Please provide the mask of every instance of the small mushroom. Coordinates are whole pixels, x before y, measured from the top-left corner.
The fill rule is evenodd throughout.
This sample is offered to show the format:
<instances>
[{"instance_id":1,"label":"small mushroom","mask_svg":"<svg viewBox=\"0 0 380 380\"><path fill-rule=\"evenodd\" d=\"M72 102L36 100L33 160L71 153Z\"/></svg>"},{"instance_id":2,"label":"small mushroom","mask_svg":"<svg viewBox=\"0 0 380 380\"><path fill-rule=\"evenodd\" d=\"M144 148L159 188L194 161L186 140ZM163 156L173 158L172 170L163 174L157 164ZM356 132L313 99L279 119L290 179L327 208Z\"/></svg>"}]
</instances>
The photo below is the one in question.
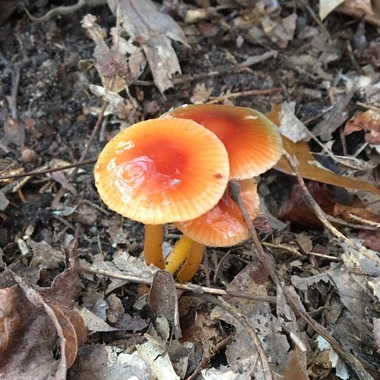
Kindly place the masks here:
<instances>
[{"instance_id":1,"label":"small mushroom","mask_svg":"<svg viewBox=\"0 0 380 380\"><path fill-rule=\"evenodd\" d=\"M184 233L183 237L178 241L173 250L168 257L166 263L166 269L172 273L185 261L177 275L177 279L182 282L188 281L193 277L199 266L204 252L205 246L218 247L223 247L235 245L245 240L250 236L239 207L234 202L226 191L221 199L215 207L206 213L195 219L188 221L175 223L176 227ZM247 179L240 181L241 191L241 197L249 215L252 220L258 216L259 212L259 198L257 192L257 185L255 179Z\"/></svg>"},{"instance_id":2,"label":"small mushroom","mask_svg":"<svg viewBox=\"0 0 380 380\"><path fill-rule=\"evenodd\" d=\"M282 139L275 124L260 112L247 108L222 105L205 104L201 105L186 105L172 110L161 116L167 118L174 117L194 120L216 134L224 144L228 152L230 167L230 177L241 180L248 179L261 174L273 167L282 155ZM181 259L187 255L183 247L194 246L186 240L192 237L184 235L179 241L173 252L169 256L169 265L168 270L173 271L174 262L180 266ZM203 252L195 260L190 249L188 258L176 278L188 278L188 275L182 277L181 272L195 273L198 268L185 269L190 258L190 264L197 261L200 263ZM195 224L191 221L178 225L186 235L187 233L183 227L188 223L194 228ZM209 219L213 212L218 212L213 209L200 219ZM179 258L174 258L176 253ZM194 241L199 242L196 237Z\"/></svg>"},{"instance_id":3,"label":"small mushroom","mask_svg":"<svg viewBox=\"0 0 380 380\"><path fill-rule=\"evenodd\" d=\"M94 171L96 187L102 200L109 208L126 217L145 224L145 233L144 252L146 261L164 269L162 247L163 223L176 222L194 219L213 208L222 197L229 177L228 155L222 142L210 131L193 121L176 118L162 119L144 121L133 125L121 132L108 143L100 154Z\"/></svg>"}]
</instances>

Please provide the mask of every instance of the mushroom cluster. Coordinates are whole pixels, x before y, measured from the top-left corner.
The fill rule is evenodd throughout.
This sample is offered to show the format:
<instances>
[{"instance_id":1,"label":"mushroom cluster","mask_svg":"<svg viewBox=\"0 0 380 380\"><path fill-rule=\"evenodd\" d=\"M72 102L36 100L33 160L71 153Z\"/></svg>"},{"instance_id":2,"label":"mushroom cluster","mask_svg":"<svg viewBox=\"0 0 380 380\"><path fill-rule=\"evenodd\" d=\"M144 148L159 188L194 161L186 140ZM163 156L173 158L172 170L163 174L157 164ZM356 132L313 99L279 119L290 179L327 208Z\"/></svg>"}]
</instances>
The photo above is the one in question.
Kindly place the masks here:
<instances>
[{"instance_id":1,"label":"mushroom cluster","mask_svg":"<svg viewBox=\"0 0 380 380\"><path fill-rule=\"evenodd\" d=\"M282 155L281 137L275 125L261 113L247 108L221 105L188 105L170 111L159 118L137 123L122 131L109 142L100 154L95 169L95 183L101 198L109 208L126 217L145 224L144 254L146 262L174 273L179 281L184 282L191 280L201 262L205 246L229 246L239 243L248 237L248 231L240 211L228 195L227 186L229 179L235 178L241 181L241 196L251 218L255 219L259 212L259 202L254 177L273 167ZM165 262L162 253L163 227L164 223L174 223L184 234L174 247Z\"/></svg>"}]
</instances>

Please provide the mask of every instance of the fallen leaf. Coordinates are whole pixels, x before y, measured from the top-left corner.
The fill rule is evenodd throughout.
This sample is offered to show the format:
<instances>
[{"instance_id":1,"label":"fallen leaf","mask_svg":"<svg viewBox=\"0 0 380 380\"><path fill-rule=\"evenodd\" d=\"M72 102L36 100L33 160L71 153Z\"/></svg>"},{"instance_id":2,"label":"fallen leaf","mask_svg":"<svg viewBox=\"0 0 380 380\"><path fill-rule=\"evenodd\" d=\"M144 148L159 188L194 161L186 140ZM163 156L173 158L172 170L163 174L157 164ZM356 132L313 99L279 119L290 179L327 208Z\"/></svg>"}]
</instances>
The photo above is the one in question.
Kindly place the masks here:
<instances>
[{"instance_id":1,"label":"fallen leaf","mask_svg":"<svg viewBox=\"0 0 380 380\"><path fill-rule=\"evenodd\" d=\"M77 192L73 185L69 183L65 175L62 171L51 172L51 177L57 182L62 185L63 188L69 191L75 196L77 196Z\"/></svg>"},{"instance_id":2,"label":"fallen leaf","mask_svg":"<svg viewBox=\"0 0 380 380\"><path fill-rule=\"evenodd\" d=\"M83 320L85 325L90 332L109 332L116 331L119 329L117 328L112 327L85 307L80 307L82 308L77 308L76 310L81 316Z\"/></svg>"},{"instance_id":3,"label":"fallen leaf","mask_svg":"<svg viewBox=\"0 0 380 380\"><path fill-rule=\"evenodd\" d=\"M328 14L329 14L336 8L346 0L320 0L319 15L322 21L326 18Z\"/></svg>"},{"instance_id":4,"label":"fallen leaf","mask_svg":"<svg viewBox=\"0 0 380 380\"><path fill-rule=\"evenodd\" d=\"M0 298L2 295L2 307L5 311L0 318L0 324L5 332L0 340L0 348L3 352L0 358L0 377L6 379L15 378L19 380L36 379L62 379L66 377L67 369L73 364L79 347L83 345L87 334L82 320L79 314L53 299L36 290L18 275L12 275L18 284L10 288L4 289L0 292ZM42 289L49 292L51 297L55 297L56 286ZM53 352L60 348L60 358L56 359ZM65 302L69 302L71 293L68 291ZM60 345L57 339L60 338Z\"/></svg>"},{"instance_id":5,"label":"fallen leaf","mask_svg":"<svg viewBox=\"0 0 380 380\"><path fill-rule=\"evenodd\" d=\"M180 380L179 376L176 374L170 361L170 359L165 347L161 346L156 340L149 338L151 337L147 334L144 336L148 339L145 343L136 346L137 352L149 366L153 376L153 378L159 379L176 380Z\"/></svg>"},{"instance_id":6,"label":"fallen leaf","mask_svg":"<svg viewBox=\"0 0 380 380\"><path fill-rule=\"evenodd\" d=\"M344 130L345 135L351 134L353 132L364 130L368 133L365 134L365 140L371 144L380 144L380 111L370 109L354 117L347 121Z\"/></svg>"},{"instance_id":7,"label":"fallen leaf","mask_svg":"<svg viewBox=\"0 0 380 380\"><path fill-rule=\"evenodd\" d=\"M3 191L0 190L0 211L4 211L7 207L9 205L9 201L5 195Z\"/></svg>"},{"instance_id":8,"label":"fallen leaf","mask_svg":"<svg viewBox=\"0 0 380 380\"><path fill-rule=\"evenodd\" d=\"M140 1L138 0L108 0L108 4L114 15L118 18L117 23L136 41L142 46L148 61L153 77L155 84L162 93L167 89L173 86L172 77L174 73L181 73L180 65L176 54L171 44L170 40L174 40L186 44L186 38L182 30L176 22L168 15L158 11L156 4L149 0Z\"/></svg>"},{"instance_id":9,"label":"fallen leaf","mask_svg":"<svg viewBox=\"0 0 380 380\"><path fill-rule=\"evenodd\" d=\"M380 231L375 231L361 230L359 233L358 237L363 240L362 244L366 247L378 252L380 252Z\"/></svg>"},{"instance_id":10,"label":"fallen leaf","mask_svg":"<svg viewBox=\"0 0 380 380\"><path fill-rule=\"evenodd\" d=\"M285 197L282 201L280 208L278 217L284 221L288 221L295 224L311 227L322 227L323 225L314 212L305 201L303 191L299 184L294 184L291 191L290 195ZM332 194L328 191L327 186L316 182L308 182L307 186L314 199L325 212L331 215L335 204Z\"/></svg>"},{"instance_id":11,"label":"fallen leaf","mask_svg":"<svg viewBox=\"0 0 380 380\"><path fill-rule=\"evenodd\" d=\"M25 140L25 130L23 124L20 123L16 120L9 116L9 117L5 118L4 122L4 136L1 142L3 145L7 146L7 145L12 143L18 146L22 146L24 144Z\"/></svg>"},{"instance_id":12,"label":"fallen leaf","mask_svg":"<svg viewBox=\"0 0 380 380\"><path fill-rule=\"evenodd\" d=\"M354 178L345 177L318 166L317 162L310 150L309 146L307 142L301 142L295 143L283 136L283 148L292 156L296 156L298 163L298 168L299 172L303 178L341 187L357 190L367 190L380 196L380 190L370 183L353 179ZM281 158L277 163L275 167L276 169L288 174L294 175L292 170L287 162L282 156Z\"/></svg>"},{"instance_id":13,"label":"fallen leaf","mask_svg":"<svg viewBox=\"0 0 380 380\"><path fill-rule=\"evenodd\" d=\"M213 91L213 87L207 88L204 83L197 83L193 89L193 93L190 99L193 104L201 104L205 103L209 100L210 96Z\"/></svg>"},{"instance_id":14,"label":"fallen leaf","mask_svg":"<svg viewBox=\"0 0 380 380\"><path fill-rule=\"evenodd\" d=\"M116 92L126 89L130 83L126 79L129 73L129 69L126 56L122 54L117 50L110 49L105 41L106 35L105 33L96 22L96 17L88 13L81 22L82 27L86 30L89 35L96 44L94 52L95 64L97 70L102 80L103 87L107 89L111 89Z\"/></svg>"},{"instance_id":15,"label":"fallen leaf","mask_svg":"<svg viewBox=\"0 0 380 380\"><path fill-rule=\"evenodd\" d=\"M380 189L367 182L357 180L334 173L324 168L319 167L311 151L307 142L301 141L295 143L286 137L282 136L283 147L291 156L295 156L298 162L298 171L303 178L312 180L328 184L356 190L367 190L380 196ZM288 174L294 175L293 171L284 157L281 157L274 168ZM265 115L272 121L272 122L278 126L280 125L280 114L278 106L275 105L270 112Z\"/></svg>"},{"instance_id":16,"label":"fallen leaf","mask_svg":"<svg viewBox=\"0 0 380 380\"><path fill-rule=\"evenodd\" d=\"M282 48L286 48L289 42L293 39L296 27L297 13L293 13L288 16L282 19L273 20L268 17L263 17L261 21L262 27L265 34L275 43Z\"/></svg>"},{"instance_id":17,"label":"fallen leaf","mask_svg":"<svg viewBox=\"0 0 380 380\"><path fill-rule=\"evenodd\" d=\"M69 371L68 380L110 380L131 379L148 380L152 379L150 369L147 363L136 353L130 354L124 352L124 349L115 346L95 345L85 347L79 351L77 359L73 366Z\"/></svg>"},{"instance_id":18,"label":"fallen leaf","mask_svg":"<svg viewBox=\"0 0 380 380\"><path fill-rule=\"evenodd\" d=\"M176 291L175 282L171 273L162 270L156 272L153 279L149 295L149 302L151 313L153 318L164 317L169 323L175 337L178 340L181 336L181 330L179 322L179 317L177 293Z\"/></svg>"},{"instance_id":19,"label":"fallen leaf","mask_svg":"<svg viewBox=\"0 0 380 380\"><path fill-rule=\"evenodd\" d=\"M296 144L299 141L306 141L310 140L310 135L306 132L306 128L303 124L295 115L295 110L296 102L288 102L290 103L285 102L281 105L279 130L281 134L289 139Z\"/></svg>"}]
</instances>

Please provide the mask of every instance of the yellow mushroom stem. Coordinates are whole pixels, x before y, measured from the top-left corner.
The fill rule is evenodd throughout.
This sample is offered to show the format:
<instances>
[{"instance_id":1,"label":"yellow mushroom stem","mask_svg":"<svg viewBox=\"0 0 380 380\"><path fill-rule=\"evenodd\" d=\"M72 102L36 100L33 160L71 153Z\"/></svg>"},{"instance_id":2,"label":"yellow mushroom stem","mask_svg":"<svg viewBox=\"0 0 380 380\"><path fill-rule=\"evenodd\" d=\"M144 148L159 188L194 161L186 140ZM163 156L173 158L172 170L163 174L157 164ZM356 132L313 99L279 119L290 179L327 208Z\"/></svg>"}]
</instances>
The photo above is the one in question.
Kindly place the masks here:
<instances>
[{"instance_id":1,"label":"yellow mushroom stem","mask_svg":"<svg viewBox=\"0 0 380 380\"><path fill-rule=\"evenodd\" d=\"M165 269L173 274L182 266L178 273L176 277L178 281L183 283L187 282L194 276L198 269L202 261L203 255L205 249L204 245L196 242L191 239L185 235L183 235L177 242L168 256L166 260L166 264Z\"/></svg>"},{"instance_id":2,"label":"yellow mushroom stem","mask_svg":"<svg viewBox=\"0 0 380 380\"><path fill-rule=\"evenodd\" d=\"M178 273L176 277L178 281L183 283L187 282L194 276L198 269L202 261L205 249L205 245L192 240L190 251L185 262L182 267Z\"/></svg>"},{"instance_id":3,"label":"yellow mushroom stem","mask_svg":"<svg viewBox=\"0 0 380 380\"><path fill-rule=\"evenodd\" d=\"M163 225L152 225L146 224L145 227L144 252L145 260L148 265L153 264L159 268L164 270L165 266L162 250L163 232Z\"/></svg>"},{"instance_id":4,"label":"yellow mushroom stem","mask_svg":"<svg viewBox=\"0 0 380 380\"><path fill-rule=\"evenodd\" d=\"M189 255L192 243L192 239L184 235L176 242L176 243L170 253L166 259L165 268L168 271L173 275L178 269L185 261Z\"/></svg>"}]
</instances>

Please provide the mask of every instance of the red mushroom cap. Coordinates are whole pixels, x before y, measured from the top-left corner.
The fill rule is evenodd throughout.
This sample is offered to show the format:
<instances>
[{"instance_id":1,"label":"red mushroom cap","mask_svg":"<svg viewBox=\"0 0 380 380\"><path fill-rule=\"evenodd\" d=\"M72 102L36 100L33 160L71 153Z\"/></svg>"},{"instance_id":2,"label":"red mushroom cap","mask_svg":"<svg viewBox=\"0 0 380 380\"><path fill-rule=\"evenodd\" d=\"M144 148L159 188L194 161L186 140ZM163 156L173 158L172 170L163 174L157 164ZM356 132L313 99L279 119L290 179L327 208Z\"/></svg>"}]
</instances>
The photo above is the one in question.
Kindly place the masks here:
<instances>
[{"instance_id":1,"label":"red mushroom cap","mask_svg":"<svg viewBox=\"0 0 380 380\"><path fill-rule=\"evenodd\" d=\"M187 105L171 110L161 117L173 117L193 120L215 133L224 144L228 152L230 165L230 178L245 179L258 175L273 167L280 158L282 154L282 140L277 128L270 120L261 113L252 109L242 107L208 104L201 105Z\"/></svg>"},{"instance_id":2,"label":"red mushroom cap","mask_svg":"<svg viewBox=\"0 0 380 380\"><path fill-rule=\"evenodd\" d=\"M176 227L191 239L199 243L209 246L218 247L231 246L241 242L249 237L249 232L239 208L230 197L227 190L222 198L214 208L194 220L176 223ZM259 213L259 198L257 192L257 186L255 180L251 179L240 181L241 189L241 197L251 219L255 219Z\"/></svg>"},{"instance_id":3,"label":"red mushroom cap","mask_svg":"<svg viewBox=\"0 0 380 380\"><path fill-rule=\"evenodd\" d=\"M111 209L128 218L147 224L156 224L193 219L211 209L220 199L225 191L229 175L228 155L222 142L210 131L193 121L175 118L167 119L162 118L140 122L133 125L121 132L108 143L100 154L94 171L96 187L103 201Z\"/></svg>"}]
</instances>

